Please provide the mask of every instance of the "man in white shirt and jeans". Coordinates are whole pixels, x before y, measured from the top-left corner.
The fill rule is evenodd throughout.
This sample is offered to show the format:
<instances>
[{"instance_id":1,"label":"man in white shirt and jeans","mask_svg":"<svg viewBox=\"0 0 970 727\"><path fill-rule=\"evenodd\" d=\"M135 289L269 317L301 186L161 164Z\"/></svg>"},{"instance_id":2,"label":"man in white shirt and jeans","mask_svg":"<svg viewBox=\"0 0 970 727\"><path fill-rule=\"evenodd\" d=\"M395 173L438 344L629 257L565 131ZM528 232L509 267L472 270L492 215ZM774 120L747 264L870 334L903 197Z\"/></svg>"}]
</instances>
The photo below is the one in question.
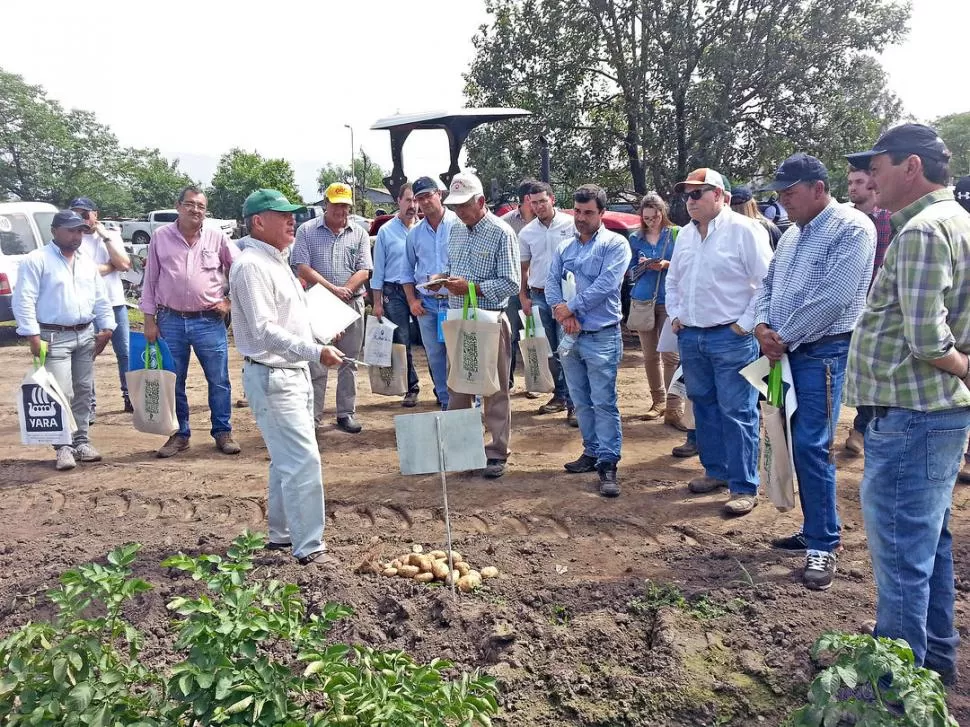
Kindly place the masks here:
<instances>
[{"instance_id":1,"label":"man in white shirt and jeans","mask_svg":"<svg viewBox=\"0 0 970 727\"><path fill-rule=\"evenodd\" d=\"M519 239L522 280L519 295L522 311L527 316L537 312L553 353L557 351L559 343L559 326L545 297L545 288L551 260L559 245L572 239L575 232L574 218L555 207L555 197L549 184L544 182L534 182L529 189L529 199L535 218L518 232ZM555 382L553 397L545 404L539 407L538 414L546 414L567 411L567 420L572 417L573 407L559 360L558 353L554 353L550 368Z\"/></svg>"},{"instance_id":2,"label":"man in white shirt and jeans","mask_svg":"<svg viewBox=\"0 0 970 727\"><path fill-rule=\"evenodd\" d=\"M129 338L130 330L128 312L120 273L130 270L131 264L120 235L109 231L99 222L97 205L89 198L80 196L70 203L70 208L85 220L88 229L82 236L81 250L96 263L105 286L109 301L112 307L116 324L110 341L116 357L125 413L133 412L128 392L126 375L129 365ZM93 421L96 407L96 395L92 385L91 417Z\"/></svg>"},{"instance_id":3,"label":"man in white shirt and jeans","mask_svg":"<svg viewBox=\"0 0 970 727\"><path fill-rule=\"evenodd\" d=\"M759 344L753 335L756 293L761 289L772 257L768 233L758 222L732 211L726 201L724 178L715 170L703 168L692 172L674 188L677 193L688 192L687 208L693 222L681 229L670 265L666 285L666 304L673 331L677 335L688 396L693 405L698 450L706 475L690 480L689 490L703 494L726 486L732 494L724 509L731 515L745 515L756 506L759 481L757 462L760 438L757 392L738 372L759 357Z\"/></svg>"},{"instance_id":4,"label":"man in white shirt and jeans","mask_svg":"<svg viewBox=\"0 0 970 727\"><path fill-rule=\"evenodd\" d=\"M327 555L323 539L325 517L321 462L315 438L314 399L308 361L318 361L324 366L338 366L344 359L337 349L314 342L304 290L290 268L287 253L295 238L294 212L304 207L289 203L278 190L260 189L247 196L242 211L251 236L244 238L243 250L230 268L230 286L233 297L232 325L236 347L244 357L243 381L247 398L270 455L268 498L269 551L291 550L301 565L334 565L334 559Z\"/></svg>"}]
</instances>

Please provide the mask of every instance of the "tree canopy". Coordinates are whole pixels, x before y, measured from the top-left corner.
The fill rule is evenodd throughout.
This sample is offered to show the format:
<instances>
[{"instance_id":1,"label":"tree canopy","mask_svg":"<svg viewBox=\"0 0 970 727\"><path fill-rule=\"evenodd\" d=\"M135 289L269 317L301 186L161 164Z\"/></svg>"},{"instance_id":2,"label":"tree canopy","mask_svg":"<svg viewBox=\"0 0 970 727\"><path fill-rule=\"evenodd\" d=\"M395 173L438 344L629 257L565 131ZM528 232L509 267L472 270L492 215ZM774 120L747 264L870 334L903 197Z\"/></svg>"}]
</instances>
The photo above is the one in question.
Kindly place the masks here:
<instances>
[{"instance_id":1,"label":"tree canopy","mask_svg":"<svg viewBox=\"0 0 970 727\"><path fill-rule=\"evenodd\" d=\"M534 112L531 118L479 128L468 139L468 159L486 182L494 178L506 186L539 170L537 137L543 133L551 142L553 183L565 190L594 179L614 191L628 188L640 194L652 188L665 193L693 167L712 166L741 181L767 171L795 149L813 153L833 166L845 166L840 154L872 142L878 133L901 115L900 102L886 90L886 75L873 55L904 37L909 14L909 4L892 0L487 0L490 23L482 26L474 39L476 55L466 76L466 98L471 106L517 106Z\"/></svg>"},{"instance_id":2,"label":"tree canopy","mask_svg":"<svg viewBox=\"0 0 970 727\"><path fill-rule=\"evenodd\" d=\"M366 215L373 214L374 205L364 198L363 188L373 188L385 190L383 178L389 175L389 171L383 169L361 148L355 156L353 162L353 174L349 166L330 163L321 168L318 173L317 182L321 192L332 183L340 182L353 186L356 205L359 213Z\"/></svg>"},{"instance_id":3,"label":"tree canopy","mask_svg":"<svg viewBox=\"0 0 970 727\"><path fill-rule=\"evenodd\" d=\"M962 113L947 115L936 119L932 124L945 142L953 155L950 165L950 171L955 177L964 176L970 174L970 111Z\"/></svg>"},{"instance_id":4,"label":"tree canopy","mask_svg":"<svg viewBox=\"0 0 970 727\"><path fill-rule=\"evenodd\" d=\"M206 191L210 212L216 217L237 219L241 217L241 211L244 200L251 192L261 188L270 188L278 190L292 202L302 204L303 200L296 186L294 172L289 162L284 159L265 159L257 151L247 152L238 148L233 148L221 157L210 186Z\"/></svg>"}]
</instances>

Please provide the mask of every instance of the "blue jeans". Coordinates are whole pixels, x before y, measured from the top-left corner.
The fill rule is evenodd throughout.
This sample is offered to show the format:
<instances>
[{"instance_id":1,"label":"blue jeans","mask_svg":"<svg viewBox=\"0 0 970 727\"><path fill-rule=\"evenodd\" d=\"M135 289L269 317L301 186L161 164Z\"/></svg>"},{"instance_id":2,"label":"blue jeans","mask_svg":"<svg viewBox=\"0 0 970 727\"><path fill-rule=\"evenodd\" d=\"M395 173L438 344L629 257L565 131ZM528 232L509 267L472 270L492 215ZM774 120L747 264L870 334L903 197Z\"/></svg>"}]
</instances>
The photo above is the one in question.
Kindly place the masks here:
<instances>
[{"instance_id":1,"label":"blue jeans","mask_svg":"<svg viewBox=\"0 0 970 727\"><path fill-rule=\"evenodd\" d=\"M697 445L701 462L708 476L728 482L731 494L757 494L759 482L758 466L760 414L757 406L758 392L740 375L739 370L759 358L759 346L753 335L738 336L728 325L712 328L684 328L678 335L680 354L688 396L692 403L695 422Z\"/></svg>"},{"instance_id":2,"label":"blue jeans","mask_svg":"<svg viewBox=\"0 0 970 727\"><path fill-rule=\"evenodd\" d=\"M830 450L839 416L848 353L849 341L847 339L801 345L788 355L797 399L797 408L792 418L792 448L804 521L803 530L808 549L829 552L834 551L840 540L840 525L836 507L836 465L830 458Z\"/></svg>"},{"instance_id":3,"label":"blue jeans","mask_svg":"<svg viewBox=\"0 0 970 727\"><path fill-rule=\"evenodd\" d=\"M207 380L212 437L231 431L231 386L228 371L228 345L225 321L220 317L183 318L166 310L159 309L156 319L161 336L169 346L176 369L176 413L179 425L178 435L190 438L189 409L186 393L186 381L191 352L193 348Z\"/></svg>"},{"instance_id":4,"label":"blue jeans","mask_svg":"<svg viewBox=\"0 0 970 727\"><path fill-rule=\"evenodd\" d=\"M406 296L402 287L395 283L388 283L383 287L384 307L386 317L397 326L394 332L394 343L405 345L406 349L408 392L418 393L420 389L418 377L414 368L411 345L411 329L410 324L411 316Z\"/></svg>"},{"instance_id":5,"label":"blue jeans","mask_svg":"<svg viewBox=\"0 0 970 727\"><path fill-rule=\"evenodd\" d=\"M422 304L426 312L418 320L421 332L422 342L425 349L433 381L435 393L443 409L447 409L449 398L447 386L447 356L444 342L438 341L438 310L448 310L448 300L422 296Z\"/></svg>"},{"instance_id":6,"label":"blue jeans","mask_svg":"<svg viewBox=\"0 0 970 727\"><path fill-rule=\"evenodd\" d=\"M273 368L247 362L243 368L244 389L256 422L262 434L270 456L267 508L270 541L278 543L292 542L294 557L304 557L324 549L323 541L325 507L320 456L314 433L314 399L309 372L306 368L294 369Z\"/></svg>"},{"instance_id":7,"label":"blue jeans","mask_svg":"<svg viewBox=\"0 0 970 727\"><path fill-rule=\"evenodd\" d=\"M556 398L564 400L568 409L573 407L557 350L559 345L560 335L560 326L554 317L551 309L546 300L544 292L533 288L530 292L534 312L537 312L554 355L550 363L550 368L555 384L554 394ZM517 342L513 341L513 347L517 346Z\"/></svg>"},{"instance_id":8,"label":"blue jeans","mask_svg":"<svg viewBox=\"0 0 970 727\"><path fill-rule=\"evenodd\" d=\"M116 356L122 394L127 397L128 391L126 376L129 364L129 348L130 326L127 305L113 306L116 327L112 334L111 342L113 350Z\"/></svg>"},{"instance_id":9,"label":"blue jeans","mask_svg":"<svg viewBox=\"0 0 970 727\"><path fill-rule=\"evenodd\" d=\"M622 354L622 341L619 325L597 332L580 334L569 354L562 358L561 363L572 399L583 441L584 454L597 458L598 463L616 463L620 460L622 441L621 421L617 405L617 373Z\"/></svg>"},{"instance_id":10,"label":"blue jeans","mask_svg":"<svg viewBox=\"0 0 970 727\"><path fill-rule=\"evenodd\" d=\"M876 635L907 640L914 653L916 664L942 672L955 668L959 636L954 626L955 593L951 534L948 527L953 489L970 430L970 408L925 412L896 408L876 407L875 414L865 433L865 463L860 495L868 544L878 591Z\"/></svg>"}]
</instances>

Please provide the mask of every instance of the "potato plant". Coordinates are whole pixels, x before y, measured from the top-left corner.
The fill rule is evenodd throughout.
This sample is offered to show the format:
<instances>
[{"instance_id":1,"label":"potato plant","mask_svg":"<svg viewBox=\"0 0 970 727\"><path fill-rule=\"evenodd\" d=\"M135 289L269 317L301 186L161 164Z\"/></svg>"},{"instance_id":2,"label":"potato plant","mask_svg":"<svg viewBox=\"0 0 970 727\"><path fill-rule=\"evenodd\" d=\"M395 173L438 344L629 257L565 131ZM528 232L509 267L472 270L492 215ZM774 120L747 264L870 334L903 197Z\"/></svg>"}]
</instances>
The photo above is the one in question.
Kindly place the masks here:
<instances>
[{"instance_id":1,"label":"potato plant","mask_svg":"<svg viewBox=\"0 0 970 727\"><path fill-rule=\"evenodd\" d=\"M0 642L0 723L14 727L22 725L105 727L185 727L238 724L278 727L454 725L488 725L497 708L495 682L475 672L450 680L444 675L453 665L438 659L422 666L402 652L383 652L366 646L334 644L326 637L334 623L351 615L349 607L329 603L318 612L309 612L295 585L252 578L253 556L264 544L264 537L246 532L234 541L225 556L177 554L162 563L206 585L203 594L174 597L167 606L177 617L176 655L164 655L162 661L175 664L163 674L141 664L142 636L121 614L125 603L152 587L147 581L129 577L139 546L132 543L109 553L106 564L87 564L66 572L49 596L58 611L51 623L30 623Z\"/></svg>"}]
</instances>

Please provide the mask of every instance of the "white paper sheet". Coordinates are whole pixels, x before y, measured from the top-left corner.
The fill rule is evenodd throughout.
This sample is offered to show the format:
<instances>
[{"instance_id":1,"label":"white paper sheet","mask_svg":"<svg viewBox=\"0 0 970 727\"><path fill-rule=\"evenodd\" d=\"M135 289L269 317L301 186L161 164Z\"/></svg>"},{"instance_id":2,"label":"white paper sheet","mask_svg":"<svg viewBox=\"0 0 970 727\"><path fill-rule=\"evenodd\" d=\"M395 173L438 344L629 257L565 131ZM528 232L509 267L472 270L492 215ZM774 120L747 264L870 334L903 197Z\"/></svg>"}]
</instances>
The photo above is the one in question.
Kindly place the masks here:
<instances>
[{"instance_id":1,"label":"white paper sheet","mask_svg":"<svg viewBox=\"0 0 970 727\"><path fill-rule=\"evenodd\" d=\"M337 336L360 318L356 309L350 307L339 298L321 285L317 284L311 287L306 293L308 306L311 314L311 329L316 340L321 343L328 344Z\"/></svg>"}]
</instances>

